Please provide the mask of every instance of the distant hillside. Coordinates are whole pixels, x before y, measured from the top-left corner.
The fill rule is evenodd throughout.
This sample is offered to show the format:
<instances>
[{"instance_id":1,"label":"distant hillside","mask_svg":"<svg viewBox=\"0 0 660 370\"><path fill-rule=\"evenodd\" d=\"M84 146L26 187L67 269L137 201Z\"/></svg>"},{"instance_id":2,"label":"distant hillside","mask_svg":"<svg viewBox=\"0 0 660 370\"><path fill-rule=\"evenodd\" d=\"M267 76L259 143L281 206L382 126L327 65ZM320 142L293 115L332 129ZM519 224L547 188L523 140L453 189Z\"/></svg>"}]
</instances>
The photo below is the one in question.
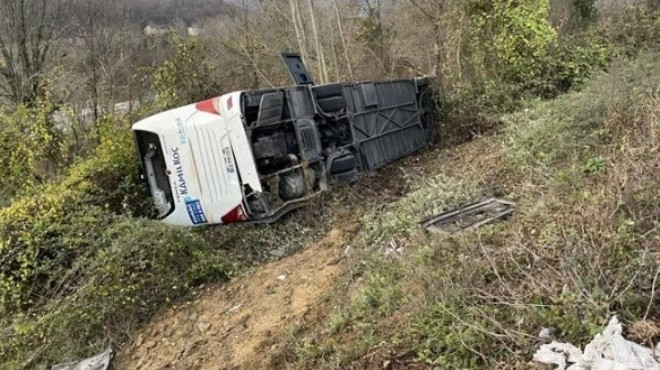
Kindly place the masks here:
<instances>
[{"instance_id":1,"label":"distant hillside","mask_svg":"<svg viewBox=\"0 0 660 370\"><path fill-rule=\"evenodd\" d=\"M176 20L181 20L188 25L222 13L228 11L231 6L224 0L137 0L132 3L132 17L135 23L144 26L149 23L160 25L166 25L171 24Z\"/></svg>"}]
</instances>

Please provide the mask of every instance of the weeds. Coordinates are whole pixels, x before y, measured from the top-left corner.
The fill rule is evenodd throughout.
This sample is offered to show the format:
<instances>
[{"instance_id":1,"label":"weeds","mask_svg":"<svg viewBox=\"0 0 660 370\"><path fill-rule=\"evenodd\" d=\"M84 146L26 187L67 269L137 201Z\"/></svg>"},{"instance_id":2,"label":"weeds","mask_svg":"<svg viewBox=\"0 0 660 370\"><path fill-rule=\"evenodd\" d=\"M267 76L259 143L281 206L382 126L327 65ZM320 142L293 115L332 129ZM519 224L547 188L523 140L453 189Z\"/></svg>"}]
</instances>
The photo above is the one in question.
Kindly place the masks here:
<instances>
[{"instance_id":1,"label":"weeds","mask_svg":"<svg viewBox=\"0 0 660 370\"><path fill-rule=\"evenodd\" d=\"M78 256L66 270L58 273L51 271L51 288L29 309L10 316L4 316L0 321L0 357L4 359L0 368L33 368L46 367L59 361L72 360L103 348L103 342L108 340L115 346L124 342L132 331L148 319L167 302L171 302L185 294L188 288L204 282L226 278L232 273L232 266L221 251L190 231L150 221L118 217L110 224L98 229L88 229L85 238L96 247L87 248L87 252ZM82 232L74 227L71 237Z\"/></svg>"},{"instance_id":2,"label":"weeds","mask_svg":"<svg viewBox=\"0 0 660 370\"><path fill-rule=\"evenodd\" d=\"M660 199L658 195L660 172L660 149L657 141L660 75L657 65L658 54L649 53L635 61L614 66L609 73L593 80L582 90L549 102L535 102L527 111L507 116L500 154L505 160L497 178L498 186L517 202L517 211L509 221L462 234L440 237L422 232L418 224L423 218L487 194L491 184L477 184L472 176L439 176L390 206L380 207L365 219L363 231L353 241L356 251L346 282L332 295L336 308L328 317L323 331L308 328L297 333L290 341L305 344L294 361L297 368L319 368L381 366L429 366L442 369L524 367L538 344L537 334L542 327L554 328L556 337L579 344L589 340L614 313L628 322L642 321L656 323L660 320L660 306L654 304L660 260L656 246L660 241ZM398 253L383 253L396 247Z\"/></svg>"}]
</instances>

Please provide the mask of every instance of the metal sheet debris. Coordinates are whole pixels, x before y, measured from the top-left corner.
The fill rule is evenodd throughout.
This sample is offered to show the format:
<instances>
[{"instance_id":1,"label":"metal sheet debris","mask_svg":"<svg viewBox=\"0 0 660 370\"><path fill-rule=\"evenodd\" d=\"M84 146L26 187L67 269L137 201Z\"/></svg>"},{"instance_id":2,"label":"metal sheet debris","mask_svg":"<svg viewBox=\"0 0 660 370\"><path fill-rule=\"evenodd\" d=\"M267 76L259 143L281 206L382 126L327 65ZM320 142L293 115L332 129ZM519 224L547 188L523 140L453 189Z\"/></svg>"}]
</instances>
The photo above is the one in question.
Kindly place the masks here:
<instances>
[{"instance_id":1,"label":"metal sheet debris","mask_svg":"<svg viewBox=\"0 0 660 370\"><path fill-rule=\"evenodd\" d=\"M85 359L78 361L54 365L51 370L105 370L109 367L112 356L112 350L109 346L104 352L96 356Z\"/></svg>"},{"instance_id":2,"label":"metal sheet debris","mask_svg":"<svg viewBox=\"0 0 660 370\"><path fill-rule=\"evenodd\" d=\"M644 369L655 370L660 370L660 365L654 357L658 355L657 349L648 348L622 338L622 326L615 315L601 334L597 334L591 342L585 346L584 351L569 343L554 342L542 345L532 358L534 362L557 365L556 370L640 370Z\"/></svg>"},{"instance_id":3,"label":"metal sheet debris","mask_svg":"<svg viewBox=\"0 0 660 370\"><path fill-rule=\"evenodd\" d=\"M504 200L495 198L491 198L483 201L470 204L444 213L422 222L423 227L432 232L445 233L454 233L471 229L477 228L484 225L509 216L513 213L514 203Z\"/></svg>"}]
</instances>

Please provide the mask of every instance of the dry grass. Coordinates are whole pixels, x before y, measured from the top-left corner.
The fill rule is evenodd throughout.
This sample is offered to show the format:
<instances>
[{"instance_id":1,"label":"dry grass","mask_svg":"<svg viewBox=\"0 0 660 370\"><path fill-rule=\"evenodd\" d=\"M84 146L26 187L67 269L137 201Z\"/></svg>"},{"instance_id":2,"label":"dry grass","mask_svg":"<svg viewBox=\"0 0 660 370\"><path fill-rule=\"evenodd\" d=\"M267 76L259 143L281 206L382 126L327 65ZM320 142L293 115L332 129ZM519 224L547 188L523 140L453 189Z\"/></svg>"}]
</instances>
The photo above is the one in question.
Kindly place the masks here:
<instances>
[{"instance_id":1,"label":"dry grass","mask_svg":"<svg viewBox=\"0 0 660 370\"><path fill-rule=\"evenodd\" d=\"M657 66L658 54L653 54L613 67L609 73L592 81L585 89L546 103L533 103L527 111L506 117L505 132L456 149L453 157L435 170L443 173L392 205L377 208L364 219L365 227L353 242L352 269L330 298L332 313L321 319L324 324L296 328L288 337L288 358L277 366L296 368L408 368L412 367L461 368L528 368L531 355L538 345L537 334L542 327L555 327L558 338L584 344L614 313L633 325L631 337L644 342L657 340L660 308L654 301L658 287L660 231L660 153L658 133L660 71ZM475 232L445 237L426 234L417 224L426 216L486 195L504 195L517 202L516 214L508 222L486 226ZM480 153L489 160L475 160L474 153Z\"/></svg>"}]
</instances>

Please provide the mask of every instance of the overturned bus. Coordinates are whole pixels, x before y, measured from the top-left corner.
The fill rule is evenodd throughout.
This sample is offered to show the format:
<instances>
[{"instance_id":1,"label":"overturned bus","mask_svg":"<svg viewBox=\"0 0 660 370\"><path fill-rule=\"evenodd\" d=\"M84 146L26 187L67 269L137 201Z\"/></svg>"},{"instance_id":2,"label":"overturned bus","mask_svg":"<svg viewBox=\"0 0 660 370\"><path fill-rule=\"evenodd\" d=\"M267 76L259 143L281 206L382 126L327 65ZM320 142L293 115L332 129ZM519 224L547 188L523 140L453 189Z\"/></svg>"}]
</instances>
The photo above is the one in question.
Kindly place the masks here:
<instances>
[{"instance_id":1,"label":"overturned bus","mask_svg":"<svg viewBox=\"0 0 660 370\"><path fill-rule=\"evenodd\" d=\"M314 85L300 57L294 54L284 54L284 60L296 85L266 90L232 92L200 102L157 114L135 123L132 127L141 164L143 178L157 210L157 217L168 223L183 225L223 224L246 221L268 223L301 206L328 189L330 183L349 184L355 181L360 173L378 168L418 150L430 142L435 120L435 112L428 79L424 78L385 81L355 82Z\"/></svg>"}]
</instances>

